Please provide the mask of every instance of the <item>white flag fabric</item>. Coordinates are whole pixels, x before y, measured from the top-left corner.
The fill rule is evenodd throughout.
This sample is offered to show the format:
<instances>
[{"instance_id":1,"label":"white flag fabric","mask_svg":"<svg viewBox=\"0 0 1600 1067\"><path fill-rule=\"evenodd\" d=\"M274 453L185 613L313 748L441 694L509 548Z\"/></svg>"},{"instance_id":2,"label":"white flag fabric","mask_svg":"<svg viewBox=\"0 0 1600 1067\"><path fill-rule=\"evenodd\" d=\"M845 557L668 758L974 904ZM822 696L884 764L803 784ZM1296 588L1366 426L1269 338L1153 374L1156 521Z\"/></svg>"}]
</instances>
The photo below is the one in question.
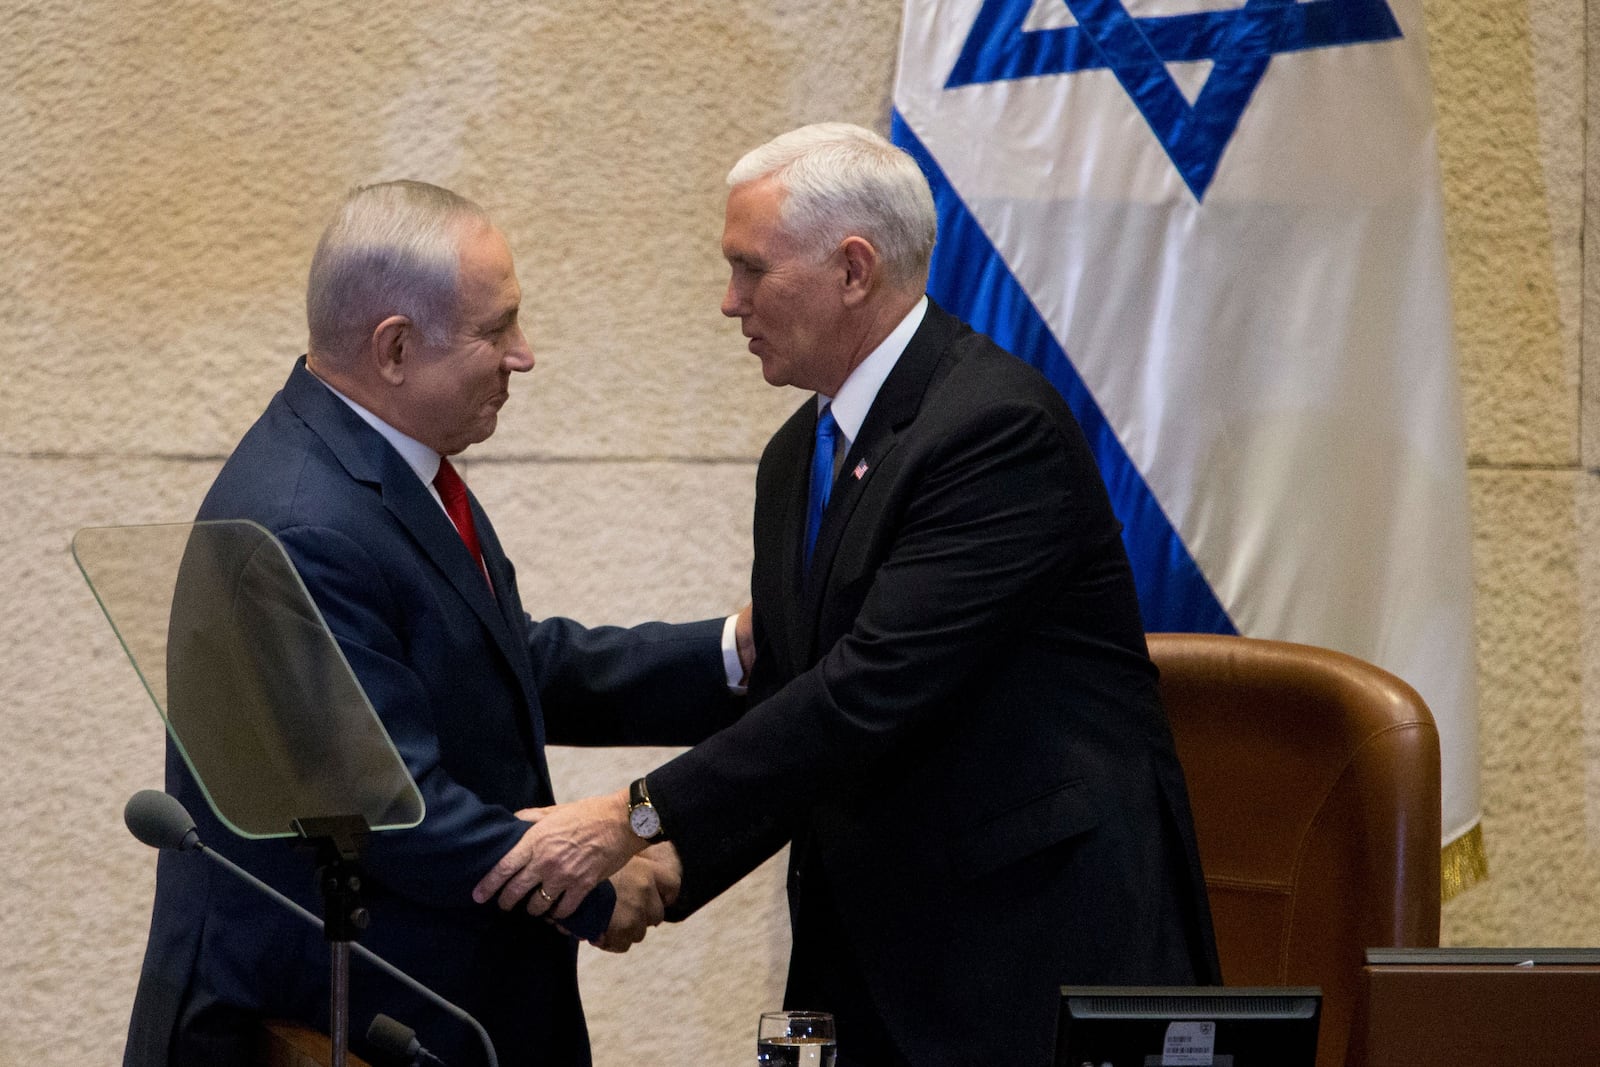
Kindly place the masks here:
<instances>
[{"instance_id":1,"label":"white flag fabric","mask_svg":"<svg viewBox=\"0 0 1600 1067\"><path fill-rule=\"evenodd\" d=\"M1445 846L1467 846L1468 869L1446 870L1460 885L1480 860L1469 510L1423 14L1413 0L906 0L892 136L920 160L934 185L941 227L929 292L943 305L1044 371L1068 397L1094 447L1123 524L1148 630L1235 632L1335 648L1382 666L1414 685L1434 712L1442 736Z\"/></svg>"}]
</instances>

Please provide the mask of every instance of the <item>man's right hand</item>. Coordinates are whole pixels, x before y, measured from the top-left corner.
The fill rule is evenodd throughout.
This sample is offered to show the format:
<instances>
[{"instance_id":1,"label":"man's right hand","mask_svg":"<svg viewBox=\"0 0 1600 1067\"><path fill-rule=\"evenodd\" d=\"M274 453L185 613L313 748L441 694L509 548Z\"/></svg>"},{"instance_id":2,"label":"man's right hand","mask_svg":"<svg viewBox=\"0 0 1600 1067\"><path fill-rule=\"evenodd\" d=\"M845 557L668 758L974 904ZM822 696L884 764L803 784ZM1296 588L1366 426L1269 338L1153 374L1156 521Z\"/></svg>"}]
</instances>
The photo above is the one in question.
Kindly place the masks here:
<instances>
[{"instance_id":1,"label":"man's right hand","mask_svg":"<svg viewBox=\"0 0 1600 1067\"><path fill-rule=\"evenodd\" d=\"M611 878L617 897L610 926L594 944L605 951L623 953L643 939L649 927L663 922L665 908L675 900L681 883L682 865L671 843L662 843L649 848L631 860Z\"/></svg>"}]
</instances>

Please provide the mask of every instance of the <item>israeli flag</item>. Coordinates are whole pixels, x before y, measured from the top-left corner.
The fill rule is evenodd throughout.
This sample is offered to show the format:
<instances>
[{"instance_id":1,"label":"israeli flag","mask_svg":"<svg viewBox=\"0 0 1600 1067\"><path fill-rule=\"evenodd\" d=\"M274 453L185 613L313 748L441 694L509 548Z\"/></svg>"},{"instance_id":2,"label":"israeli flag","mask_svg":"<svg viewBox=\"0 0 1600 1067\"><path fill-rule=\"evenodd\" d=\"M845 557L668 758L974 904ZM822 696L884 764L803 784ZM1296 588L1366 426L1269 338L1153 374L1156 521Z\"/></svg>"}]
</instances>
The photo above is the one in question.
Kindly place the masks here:
<instances>
[{"instance_id":1,"label":"israeli flag","mask_svg":"<svg viewBox=\"0 0 1600 1067\"><path fill-rule=\"evenodd\" d=\"M906 0L892 136L918 158L933 181L941 226L929 291L936 300L1045 372L1065 394L1094 446L1126 534L1148 630L1239 632L1339 649L1382 666L1414 685L1435 713L1442 740L1447 893L1481 871L1468 495L1424 28L1418 0Z\"/></svg>"}]
</instances>

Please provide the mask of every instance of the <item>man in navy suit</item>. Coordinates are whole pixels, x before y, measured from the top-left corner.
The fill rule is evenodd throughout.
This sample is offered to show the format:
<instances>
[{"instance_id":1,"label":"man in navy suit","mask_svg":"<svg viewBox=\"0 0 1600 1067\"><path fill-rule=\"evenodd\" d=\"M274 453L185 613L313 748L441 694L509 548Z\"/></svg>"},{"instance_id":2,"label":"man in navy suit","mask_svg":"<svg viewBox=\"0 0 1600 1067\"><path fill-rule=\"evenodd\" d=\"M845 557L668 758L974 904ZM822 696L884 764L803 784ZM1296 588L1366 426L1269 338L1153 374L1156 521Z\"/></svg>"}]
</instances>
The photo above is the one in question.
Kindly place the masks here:
<instances>
[{"instance_id":1,"label":"man in navy suit","mask_svg":"<svg viewBox=\"0 0 1600 1067\"><path fill-rule=\"evenodd\" d=\"M676 913L688 913L789 841L792 950L785 1004L836 1014L841 1066L1039 1067L1050 1062L1060 984L1185 984L1218 981L1215 951L1183 777L1158 695L1119 529L1090 452L1066 404L1043 377L934 305L923 295L936 222L928 185L911 157L863 128L830 123L791 132L750 153L731 171L722 248L732 272L722 312L738 319L768 383L814 391L767 445L757 473L752 584L756 650L748 711L736 723L622 791L553 809L477 888L513 907L534 882L579 893L653 840L670 840L684 867Z\"/></svg>"},{"instance_id":2,"label":"man in navy suit","mask_svg":"<svg viewBox=\"0 0 1600 1067\"><path fill-rule=\"evenodd\" d=\"M576 939L548 921L472 902L478 878L530 830L517 811L554 802L544 744L678 744L720 728L737 714L726 648L734 620L589 630L563 618L534 622L521 606L514 572L487 517L453 472L447 458L492 435L513 376L535 362L518 320L521 295L507 242L478 206L434 185L398 181L359 189L348 198L317 246L308 287L309 351L226 463L200 509L199 519L253 519L280 539L422 793L427 815L415 829L371 834L362 860L371 925L361 942L477 1017L493 1037L501 1064L577 1067L591 1062L575 973ZM125 1056L129 1065L245 1063L264 1016L328 1026L328 950L319 933L192 853L165 852L160 856L153 921ZM313 857L283 840L237 840L216 820L183 760L168 746L168 788L189 808L205 840L316 913ZM474 1034L357 962L352 974L350 1021L357 1035L380 1010L417 1029L422 1044L455 1066L479 1061ZM660 918L676 872L649 857L616 872L617 910L601 944L623 949Z\"/></svg>"}]
</instances>

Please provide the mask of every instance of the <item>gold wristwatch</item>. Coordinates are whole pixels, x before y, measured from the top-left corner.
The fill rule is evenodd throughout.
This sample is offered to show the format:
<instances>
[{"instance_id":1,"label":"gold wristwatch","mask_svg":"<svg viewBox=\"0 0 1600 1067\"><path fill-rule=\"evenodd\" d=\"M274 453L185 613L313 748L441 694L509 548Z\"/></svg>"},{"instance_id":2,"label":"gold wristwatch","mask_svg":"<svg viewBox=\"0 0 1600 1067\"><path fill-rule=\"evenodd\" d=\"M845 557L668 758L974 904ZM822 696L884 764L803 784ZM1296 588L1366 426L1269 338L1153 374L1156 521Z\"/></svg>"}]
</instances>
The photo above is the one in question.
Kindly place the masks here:
<instances>
[{"instance_id":1,"label":"gold wristwatch","mask_svg":"<svg viewBox=\"0 0 1600 1067\"><path fill-rule=\"evenodd\" d=\"M645 778L641 777L633 782L629 788L629 821L631 829L637 836L650 843L666 840L658 811L651 802L646 786Z\"/></svg>"}]
</instances>

